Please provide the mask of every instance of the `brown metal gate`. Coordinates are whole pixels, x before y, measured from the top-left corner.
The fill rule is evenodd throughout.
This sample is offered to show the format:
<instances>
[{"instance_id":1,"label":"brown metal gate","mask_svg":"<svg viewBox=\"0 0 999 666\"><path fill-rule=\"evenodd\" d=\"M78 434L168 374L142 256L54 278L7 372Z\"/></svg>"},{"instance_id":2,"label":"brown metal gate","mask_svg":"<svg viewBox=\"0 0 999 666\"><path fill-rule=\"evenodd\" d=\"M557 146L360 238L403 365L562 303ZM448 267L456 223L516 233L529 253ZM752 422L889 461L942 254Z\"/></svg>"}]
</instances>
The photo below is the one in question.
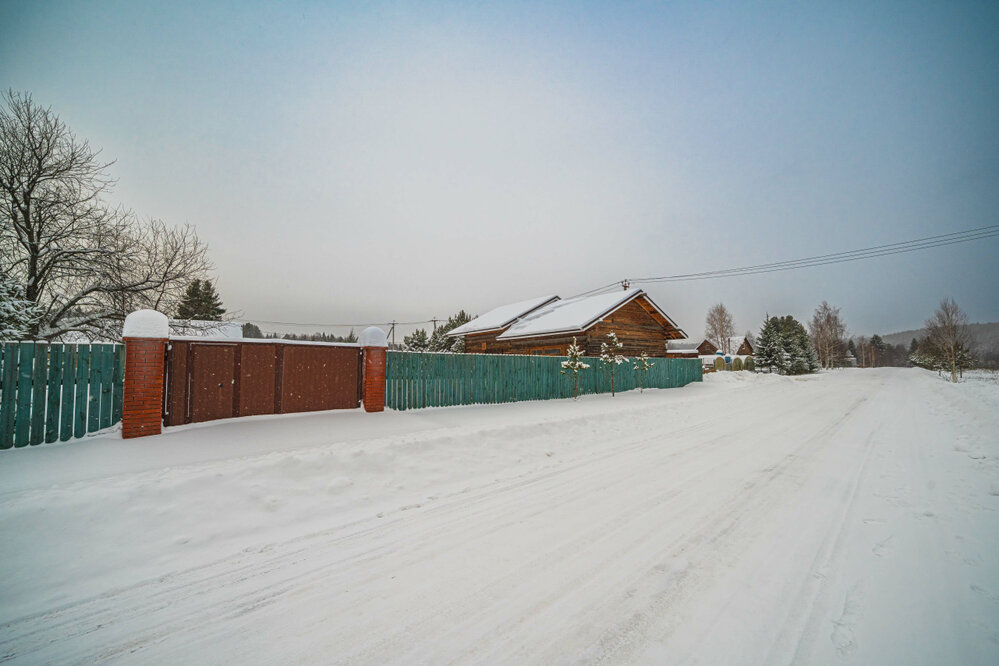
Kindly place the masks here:
<instances>
[{"instance_id":1,"label":"brown metal gate","mask_svg":"<svg viewBox=\"0 0 999 666\"><path fill-rule=\"evenodd\" d=\"M353 345L297 344L280 341L264 342L171 340L167 351L165 385L164 424L168 426L241 416L355 408L360 406L361 349Z\"/></svg>"}]
</instances>

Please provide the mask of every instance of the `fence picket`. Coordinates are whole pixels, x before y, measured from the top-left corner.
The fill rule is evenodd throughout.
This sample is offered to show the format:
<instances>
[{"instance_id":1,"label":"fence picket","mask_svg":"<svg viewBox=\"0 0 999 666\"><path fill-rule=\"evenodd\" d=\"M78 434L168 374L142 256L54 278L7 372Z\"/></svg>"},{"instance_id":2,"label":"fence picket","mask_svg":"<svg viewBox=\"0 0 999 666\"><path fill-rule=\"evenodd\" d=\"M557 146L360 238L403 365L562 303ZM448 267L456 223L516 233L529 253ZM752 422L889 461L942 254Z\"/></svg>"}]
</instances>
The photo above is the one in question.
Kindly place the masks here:
<instances>
[{"instance_id":1,"label":"fence picket","mask_svg":"<svg viewBox=\"0 0 999 666\"><path fill-rule=\"evenodd\" d=\"M58 440L59 418L59 409L61 400L63 349L63 345L49 345L48 377L44 442L51 443Z\"/></svg>"},{"instance_id":2,"label":"fence picket","mask_svg":"<svg viewBox=\"0 0 999 666\"><path fill-rule=\"evenodd\" d=\"M18 351L18 369L16 410L14 430L14 447L22 447L28 445L30 430L31 404L31 389L34 352L34 343L26 343L21 345Z\"/></svg>"},{"instance_id":3,"label":"fence picket","mask_svg":"<svg viewBox=\"0 0 999 666\"><path fill-rule=\"evenodd\" d=\"M2 371L0 375L0 449L10 449L14 444L14 428L16 409L16 386L18 374L18 343L7 342L2 345L3 360Z\"/></svg>"},{"instance_id":4,"label":"fence picket","mask_svg":"<svg viewBox=\"0 0 999 666\"><path fill-rule=\"evenodd\" d=\"M31 421L29 442L32 446L41 444L44 440L45 415L48 343L35 343L33 351L33 363L31 387Z\"/></svg>"},{"instance_id":5,"label":"fence picket","mask_svg":"<svg viewBox=\"0 0 999 666\"><path fill-rule=\"evenodd\" d=\"M92 344L90 350L90 369L88 383L87 426L87 432L96 432L99 428L100 402L100 388L102 375L101 360L102 345L98 344Z\"/></svg>"},{"instance_id":6,"label":"fence picket","mask_svg":"<svg viewBox=\"0 0 999 666\"><path fill-rule=\"evenodd\" d=\"M113 376L114 355L113 352L113 346L108 343L102 346L101 358L102 380L100 389L101 397L101 403L99 415L99 429L103 429L111 426L112 400Z\"/></svg>"},{"instance_id":7,"label":"fence picket","mask_svg":"<svg viewBox=\"0 0 999 666\"><path fill-rule=\"evenodd\" d=\"M77 345L73 344L63 345L62 388L63 386L60 420L60 441L67 441L73 437L73 411L75 395L75 378L77 358Z\"/></svg>"},{"instance_id":8,"label":"fence picket","mask_svg":"<svg viewBox=\"0 0 999 666\"><path fill-rule=\"evenodd\" d=\"M124 355L125 349L124 345L114 345L113 350L112 389L111 424L119 423L122 419L123 403L123 389Z\"/></svg>"},{"instance_id":9,"label":"fence picket","mask_svg":"<svg viewBox=\"0 0 999 666\"><path fill-rule=\"evenodd\" d=\"M76 378L75 405L74 437L83 437L86 433L86 421L89 397L88 393L90 370L90 345L82 344L78 346L78 358Z\"/></svg>"}]
</instances>

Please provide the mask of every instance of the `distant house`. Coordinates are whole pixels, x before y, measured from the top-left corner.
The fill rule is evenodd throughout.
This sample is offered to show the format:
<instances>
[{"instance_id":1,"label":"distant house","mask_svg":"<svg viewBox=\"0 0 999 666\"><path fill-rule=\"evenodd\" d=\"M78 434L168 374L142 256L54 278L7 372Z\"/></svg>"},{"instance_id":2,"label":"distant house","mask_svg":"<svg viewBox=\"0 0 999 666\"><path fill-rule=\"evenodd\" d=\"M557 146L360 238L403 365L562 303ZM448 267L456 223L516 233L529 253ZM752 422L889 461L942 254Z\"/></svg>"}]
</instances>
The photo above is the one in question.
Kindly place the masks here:
<instances>
[{"instance_id":1,"label":"distant house","mask_svg":"<svg viewBox=\"0 0 999 666\"><path fill-rule=\"evenodd\" d=\"M640 288L567 299L551 295L499 307L451 331L449 335L464 338L466 353L565 355L567 347L575 337L587 356L599 356L601 343L607 341L607 334L613 331L624 346L622 354L630 356L645 352L651 356L665 356L668 341L687 337L681 328Z\"/></svg>"},{"instance_id":2,"label":"distant house","mask_svg":"<svg viewBox=\"0 0 999 666\"><path fill-rule=\"evenodd\" d=\"M727 354L733 356L748 356L754 354L754 350L748 338L744 336L738 336L727 339L727 349L718 350L716 346L716 351L722 351Z\"/></svg>"}]
</instances>

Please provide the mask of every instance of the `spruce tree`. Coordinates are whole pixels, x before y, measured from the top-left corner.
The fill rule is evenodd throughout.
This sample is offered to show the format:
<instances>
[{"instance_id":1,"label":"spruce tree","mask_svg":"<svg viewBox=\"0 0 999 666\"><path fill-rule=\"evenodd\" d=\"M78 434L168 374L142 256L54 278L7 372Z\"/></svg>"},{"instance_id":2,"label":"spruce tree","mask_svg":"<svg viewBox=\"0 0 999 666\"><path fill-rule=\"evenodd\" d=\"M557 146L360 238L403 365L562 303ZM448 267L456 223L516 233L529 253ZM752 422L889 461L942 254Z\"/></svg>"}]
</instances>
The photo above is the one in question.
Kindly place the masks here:
<instances>
[{"instance_id":1,"label":"spruce tree","mask_svg":"<svg viewBox=\"0 0 999 666\"><path fill-rule=\"evenodd\" d=\"M190 320L219 321L226 310L222 307L222 303L211 281L198 279L190 282L178 307L177 313L178 319Z\"/></svg>"},{"instance_id":2,"label":"spruce tree","mask_svg":"<svg viewBox=\"0 0 999 666\"><path fill-rule=\"evenodd\" d=\"M780 371L784 370L784 363L780 330L777 318L767 317L757 340L756 355L756 365L761 370L766 368L768 372Z\"/></svg>"},{"instance_id":3,"label":"spruce tree","mask_svg":"<svg viewBox=\"0 0 999 666\"><path fill-rule=\"evenodd\" d=\"M562 362L560 374L572 376L574 395L574 400L578 398L579 372L590 367L587 363L583 362L582 358L585 354L584 350L578 346L575 336L572 343L567 347L567 360Z\"/></svg>"},{"instance_id":4,"label":"spruce tree","mask_svg":"<svg viewBox=\"0 0 999 666\"><path fill-rule=\"evenodd\" d=\"M261 330L257 325L248 322L242 325L242 338L259 339L264 338L264 336Z\"/></svg>"}]
</instances>

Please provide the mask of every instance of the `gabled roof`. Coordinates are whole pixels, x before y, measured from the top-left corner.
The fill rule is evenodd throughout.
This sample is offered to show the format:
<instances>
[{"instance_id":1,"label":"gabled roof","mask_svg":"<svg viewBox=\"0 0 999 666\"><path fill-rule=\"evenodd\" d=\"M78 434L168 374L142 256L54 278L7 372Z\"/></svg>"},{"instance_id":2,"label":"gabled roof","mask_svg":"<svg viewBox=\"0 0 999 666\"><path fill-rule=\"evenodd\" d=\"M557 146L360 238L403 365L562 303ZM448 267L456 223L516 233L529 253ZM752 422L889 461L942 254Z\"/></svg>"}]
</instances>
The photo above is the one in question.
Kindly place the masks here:
<instances>
[{"instance_id":1,"label":"gabled roof","mask_svg":"<svg viewBox=\"0 0 999 666\"><path fill-rule=\"evenodd\" d=\"M629 302L643 296L656 312L678 330L679 328L639 287L623 291L618 291L557 301L540 308L521 318L496 338L502 340L580 332L584 331L607 315Z\"/></svg>"},{"instance_id":2,"label":"gabled roof","mask_svg":"<svg viewBox=\"0 0 999 666\"><path fill-rule=\"evenodd\" d=\"M447 334L451 336L461 336L473 333L478 333L501 330L513 323L518 319L542 307L559 299L558 295L548 295L498 307L491 310L467 323L453 329Z\"/></svg>"}]
</instances>

